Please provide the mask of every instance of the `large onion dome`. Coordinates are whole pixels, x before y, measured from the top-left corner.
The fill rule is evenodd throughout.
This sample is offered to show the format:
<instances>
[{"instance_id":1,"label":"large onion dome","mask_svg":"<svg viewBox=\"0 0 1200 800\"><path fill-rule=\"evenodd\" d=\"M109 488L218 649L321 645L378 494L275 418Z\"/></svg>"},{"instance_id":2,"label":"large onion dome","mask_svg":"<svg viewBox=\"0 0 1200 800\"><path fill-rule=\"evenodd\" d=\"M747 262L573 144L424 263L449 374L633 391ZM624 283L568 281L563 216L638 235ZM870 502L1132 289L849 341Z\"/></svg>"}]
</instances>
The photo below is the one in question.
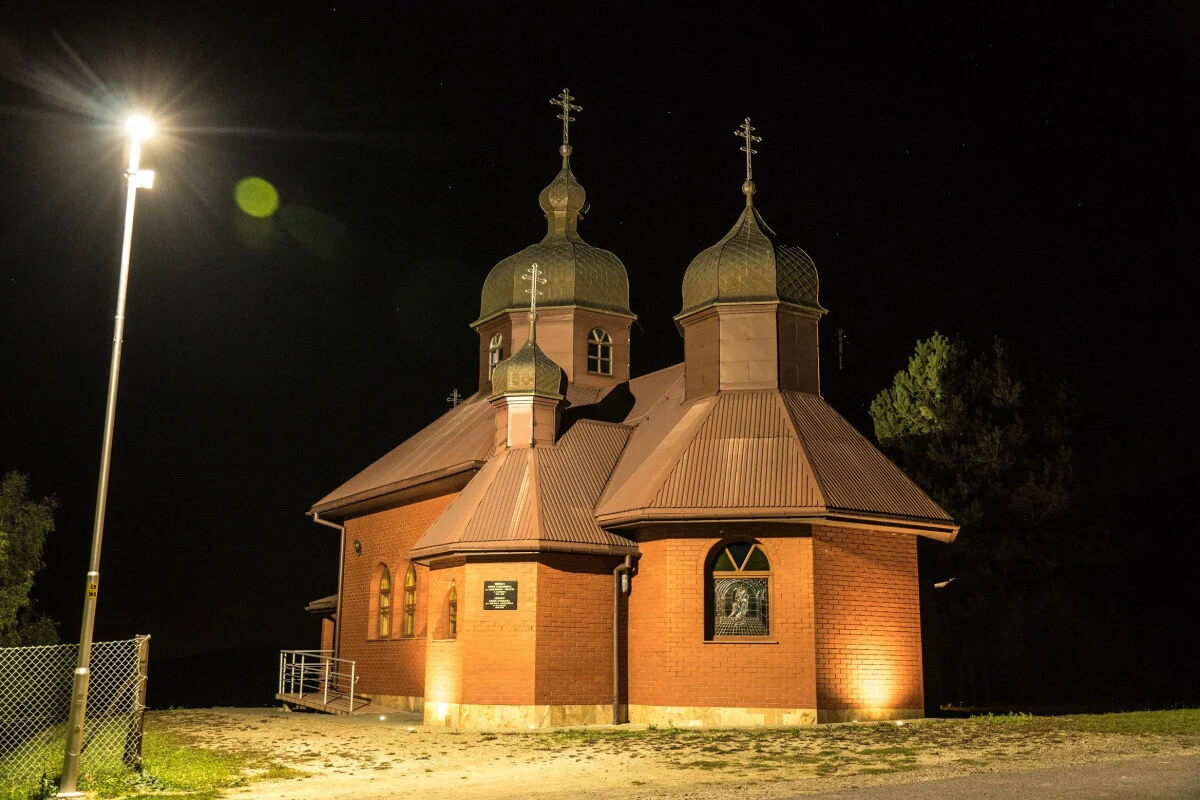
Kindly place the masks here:
<instances>
[{"instance_id":1,"label":"large onion dome","mask_svg":"<svg viewBox=\"0 0 1200 800\"><path fill-rule=\"evenodd\" d=\"M523 347L514 355L498 363L492 374L492 399L507 396L535 396L558 400L562 398L561 388L564 374L560 366L541 350L536 341L535 322L531 320L530 335Z\"/></svg>"},{"instance_id":2,"label":"large onion dome","mask_svg":"<svg viewBox=\"0 0 1200 800\"><path fill-rule=\"evenodd\" d=\"M805 251L798 247L777 245L772 240L773 233L763 220L752 202L756 189L752 179L751 158L754 143L759 141L747 116L742 128L734 133L745 141L742 151L746 153L746 180L741 187L747 201L744 210L731 230L719 241L696 256L687 269L682 285L683 309L676 318L716 304L778 301L805 307L825 313L818 300L819 281L815 264Z\"/></svg>"},{"instance_id":3,"label":"large onion dome","mask_svg":"<svg viewBox=\"0 0 1200 800\"><path fill-rule=\"evenodd\" d=\"M542 240L499 262L488 275L483 286L480 315L476 325L500 313L528 307L527 283L521 277L531 262L540 264L547 280L538 303L543 308L572 306L633 316L630 311L628 278L624 265L612 252L586 244L578 234L577 225L586 206L586 193L573 174L569 161L572 145L565 144L560 148L562 166L557 176L539 195L539 204L548 222L547 234Z\"/></svg>"}]
</instances>

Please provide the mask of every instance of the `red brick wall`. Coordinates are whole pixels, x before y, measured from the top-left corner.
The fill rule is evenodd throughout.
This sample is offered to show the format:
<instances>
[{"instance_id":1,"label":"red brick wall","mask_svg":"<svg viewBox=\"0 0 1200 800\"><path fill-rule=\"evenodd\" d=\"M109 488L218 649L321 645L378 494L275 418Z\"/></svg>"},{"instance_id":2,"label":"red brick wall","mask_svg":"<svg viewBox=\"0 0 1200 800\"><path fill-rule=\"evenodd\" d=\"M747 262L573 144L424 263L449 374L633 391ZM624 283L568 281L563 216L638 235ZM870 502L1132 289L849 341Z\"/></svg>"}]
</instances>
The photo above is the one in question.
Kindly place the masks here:
<instances>
[{"instance_id":1,"label":"red brick wall","mask_svg":"<svg viewBox=\"0 0 1200 800\"><path fill-rule=\"evenodd\" d=\"M771 643L705 642L706 558L720 538L714 537L646 538L639 542L641 556L629 599L628 703L637 705L786 708L816 708L811 539L805 536L756 536L771 562Z\"/></svg>"},{"instance_id":2,"label":"red brick wall","mask_svg":"<svg viewBox=\"0 0 1200 800\"><path fill-rule=\"evenodd\" d=\"M499 705L531 705L535 703L535 635L538 606L537 578L539 565L533 561L514 562L510 560L473 562L465 564L463 584L459 588L459 634L462 670L462 702L466 704ZM518 585L517 609L513 610L483 610L483 589L485 581L516 581Z\"/></svg>"},{"instance_id":3,"label":"red brick wall","mask_svg":"<svg viewBox=\"0 0 1200 800\"><path fill-rule=\"evenodd\" d=\"M402 638L404 606L404 576L409 566L407 552L457 495L453 493L346 521L346 528L339 656L356 661L359 680L357 688L362 693L423 697L427 641L428 569L420 565L416 566L417 579L415 633L413 638ZM392 614L391 637L375 640L370 617L372 579L378 564L385 564L392 574ZM355 540L361 541L362 553L357 556L352 545Z\"/></svg>"},{"instance_id":4,"label":"red brick wall","mask_svg":"<svg viewBox=\"0 0 1200 800\"><path fill-rule=\"evenodd\" d=\"M431 569L428 574L428 594L430 599L428 644L425 683L426 703L461 703L463 656L462 622L464 610L465 568L461 561L452 566ZM459 636L453 639L448 639L447 596L453 582L458 596L459 618Z\"/></svg>"},{"instance_id":5,"label":"red brick wall","mask_svg":"<svg viewBox=\"0 0 1200 800\"><path fill-rule=\"evenodd\" d=\"M603 704L612 702L612 570L617 564L616 559L564 555L543 557L538 569L537 662L535 684L535 703L540 704Z\"/></svg>"},{"instance_id":6,"label":"red brick wall","mask_svg":"<svg viewBox=\"0 0 1200 800\"><path fill-rule=\"evenodd\" d=\"M916 542L914 536L813 526L813 564L815 579L818 708L831 711L859 708L923 708L923 694Z\"/></svg>"}]
</instances>

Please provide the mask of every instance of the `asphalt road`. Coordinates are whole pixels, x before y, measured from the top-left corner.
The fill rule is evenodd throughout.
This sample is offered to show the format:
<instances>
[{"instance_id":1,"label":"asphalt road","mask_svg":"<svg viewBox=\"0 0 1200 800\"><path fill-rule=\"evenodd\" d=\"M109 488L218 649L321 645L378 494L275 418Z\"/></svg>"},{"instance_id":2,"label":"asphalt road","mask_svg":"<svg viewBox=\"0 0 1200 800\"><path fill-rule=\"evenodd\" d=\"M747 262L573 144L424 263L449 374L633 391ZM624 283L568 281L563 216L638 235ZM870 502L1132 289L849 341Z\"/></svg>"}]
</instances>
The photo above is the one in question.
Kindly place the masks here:
<instances>
[{"instance_id":1,"label":"asphalt road","mask_svg":"<svg viewBox=\"0 0 1200 800\"><path fill-rule=\"evenodd\" d=\"M846 790L802 796L802 800L958 800L1123 800L1200 800L1200 754L1058 767L1024 771L985 773L934 781Z\"/></svg>"}]
</instances>

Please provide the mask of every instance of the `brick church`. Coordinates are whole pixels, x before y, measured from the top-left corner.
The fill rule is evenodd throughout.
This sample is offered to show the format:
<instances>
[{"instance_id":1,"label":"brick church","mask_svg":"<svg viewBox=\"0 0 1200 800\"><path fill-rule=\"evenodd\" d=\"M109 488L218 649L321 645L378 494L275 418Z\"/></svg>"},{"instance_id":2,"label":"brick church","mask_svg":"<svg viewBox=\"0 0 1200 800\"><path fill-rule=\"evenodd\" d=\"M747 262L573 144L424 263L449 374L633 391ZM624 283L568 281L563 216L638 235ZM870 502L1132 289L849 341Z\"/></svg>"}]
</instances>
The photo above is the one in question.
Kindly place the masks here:
<instances>
[{"instance_id":1,"label":"brick church","mask_svg":"<svg viewBox=\"0 0 1200 800\"><path fill-rule=\"evenodd\" d=\"M748 170L732 229L694 257L681 276L682 308L674 318L684 341L684 362L637 378L629 374L631 312L627 272L617 255L584 242L578 228L587 200L572 170L569 125L577 108L566 90L556 99L563 128L560 171L538 197L546 222L545 238L496 263L483 284L477 320L479 390L314 504L312 518L342 530L341 569L326 646L355 665L356 693L380 708L423 711L425 724L470 728L554 726L622 722L680 726L786 724L918 717L924 715L916 537L953 541L956 523L821 397L818 361L818 276L813 260L799 247L778 244L759 212L750 160L756 138L747 118L740 132Z\"/></svg>"}]
</instances>

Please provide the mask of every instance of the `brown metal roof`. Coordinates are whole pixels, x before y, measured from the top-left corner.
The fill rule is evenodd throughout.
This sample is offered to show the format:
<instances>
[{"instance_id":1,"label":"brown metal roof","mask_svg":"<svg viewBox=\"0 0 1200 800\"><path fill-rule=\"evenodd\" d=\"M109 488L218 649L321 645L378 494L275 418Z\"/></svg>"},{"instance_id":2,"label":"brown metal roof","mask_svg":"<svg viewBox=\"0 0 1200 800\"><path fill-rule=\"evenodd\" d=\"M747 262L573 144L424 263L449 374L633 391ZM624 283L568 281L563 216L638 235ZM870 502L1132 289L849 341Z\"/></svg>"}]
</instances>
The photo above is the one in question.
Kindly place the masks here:
<instances>
[{"instance_id":1,"label":"brown metal roof","mask_svg":"<svg viewBox=\"0 0 1200 800\"><path fill-rule=\"evenodd\" d=\"M492 453L495 439L495 413L485 397L477 393L443 415L428 426L370 465L313 505L311 512L327 513L456 473L479 469Z\"/></svg>"},{"instance_id":2,"label":"brown metal roof","mask_svg":"<svg viewBox=\"0 0 1200 800\"><path fill-rule=\"evenodd\" d=\"M594 505L631 433L627 426L583 420L575 424L554 447L514 448L496 453L410 551L410 557L420 559L453 552L538 551L563 551L614 554L636 553L636 545L628 539L600 528L594 519Z\"/></svg>"},{"instance_id":3,"label":"brown metal roof","mask_svg":"<svg viewBox=\"0 0 1200 800\"><path fill-rule=\"evenodd\" d=\"M825 499L826 508L864 511L953 522L950 516L849 423L819 396L785 391L781 396L800 435Z\"/></svg>"},{"instance_id":4,"label":"brown metal roof","mask_svg":"<svg viewBox=\"0 0 1200 800\"><path fill-rule=\"evenodd\" d=\"M683 400L682 380L675 382L659 402L645 412L595 512L600 523L607 526L655 520L783 518L810 518L861 515L866 521L899 523L940 538L952 538L957 529L952 519L818 395L776 391L728 392L689 401Z\"/></svg>"}]
</instances>

